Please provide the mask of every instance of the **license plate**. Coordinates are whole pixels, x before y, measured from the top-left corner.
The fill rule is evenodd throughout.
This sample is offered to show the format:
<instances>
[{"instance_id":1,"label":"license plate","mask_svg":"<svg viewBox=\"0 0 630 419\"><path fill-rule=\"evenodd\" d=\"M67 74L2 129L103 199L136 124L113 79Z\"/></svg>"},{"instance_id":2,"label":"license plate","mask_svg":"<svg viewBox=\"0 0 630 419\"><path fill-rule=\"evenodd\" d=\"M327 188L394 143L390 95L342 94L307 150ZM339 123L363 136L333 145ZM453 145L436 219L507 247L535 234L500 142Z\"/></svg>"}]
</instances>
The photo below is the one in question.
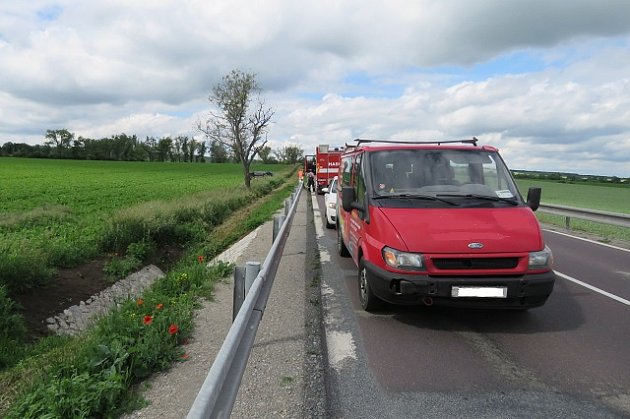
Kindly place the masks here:
<instances>
[{"instance_id":1,"label":"license plate","mask_svg":"<svg viewBox=\"0 0 630 419\"><path fill-rule=\"evenodd\" d=\"M489 298L507 298L507 287L495 287L473 286L453 286L451 296L454 297L466 297Z\"/></svg>"}]
</instances>

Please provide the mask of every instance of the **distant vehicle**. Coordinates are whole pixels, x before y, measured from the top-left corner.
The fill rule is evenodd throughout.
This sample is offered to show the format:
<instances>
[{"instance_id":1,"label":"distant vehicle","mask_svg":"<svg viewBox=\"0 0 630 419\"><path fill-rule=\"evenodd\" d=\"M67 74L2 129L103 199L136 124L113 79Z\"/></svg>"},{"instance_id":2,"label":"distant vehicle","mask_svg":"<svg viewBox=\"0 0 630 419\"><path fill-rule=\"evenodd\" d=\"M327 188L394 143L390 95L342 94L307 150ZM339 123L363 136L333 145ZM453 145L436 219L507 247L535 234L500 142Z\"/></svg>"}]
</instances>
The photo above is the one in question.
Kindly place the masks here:
<instances>
[{"instance_id":1,"label":"distant vehicle","mask_svg":"<svg viewBox=\"0 0 630 419\"><path fill-rule=\"evenodd\" d=\"M318 195L323 193L322 189L329 185L333 178L338 175L342 150L338 148L331 149L329 145L319 145L316 150L316 155L305 155L305 165L304 169L306 174L310 169L316 176L315 184Z\"/></svg>"},{"instance_id":2,"label":"distant vehicle","mask_svg":"<svg viewBox=\"0 0 630 419\"><path fill-rule=\"evenodd\" d=\"M273 172L269 171L255 171L249 173L250 179L256 177L260 177L273 176Z\"/></svg>"},{"instance_id":3,"label":"distant vehicle","mask_svg":"<svg viewBox=\"0 0 630 419\"><path fill-rule=\"evenodd\" d=\"M352 257L358 268L358 288L361 305L367 311L378 309L383 301L395 304L416 304L524 310L543 305L551 294L555 281L552 253L546 245L538 222L534 214L540 203L541 188L530 188L526 200L522 198L510 173L495 147L477 145L477 139L468 140L414 143L358 140L356 147L347 147L342 157L342 165L339 176L337 213L338 249L340 255Z\"/></svg>"},{"instance_id":4,"label":"distant vehicle","mask_svg":"<svg viewBox=\"0 0 630 419\"><path fill-rule=\"evenodd\" d=\"M326 227L331 229L336 227L337 197L337 186L338 178L339 177L335 176L328 187L321 189L324 193L324 198L326 217Z\"/></svg>"}]
</instances>

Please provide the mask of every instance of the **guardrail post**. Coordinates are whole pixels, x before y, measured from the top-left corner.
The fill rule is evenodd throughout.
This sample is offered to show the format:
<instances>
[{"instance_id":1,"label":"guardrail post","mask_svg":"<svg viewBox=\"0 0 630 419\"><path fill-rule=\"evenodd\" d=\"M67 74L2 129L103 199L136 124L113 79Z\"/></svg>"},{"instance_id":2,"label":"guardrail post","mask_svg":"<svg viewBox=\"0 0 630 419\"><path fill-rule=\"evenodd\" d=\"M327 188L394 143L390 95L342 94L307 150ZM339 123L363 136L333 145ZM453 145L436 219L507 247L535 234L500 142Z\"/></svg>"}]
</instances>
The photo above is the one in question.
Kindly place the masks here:
<instances>
[{"instance_id":1,"label":"guardrail post","mask_svg":"<svg viewBox=\"0 0 630 419\"><path fill-rule=\"evenodd\" d=\"M273 232L272 243L275 242L277 236L283 224L285 219L285 215L275 215L273 219Z\"/></svg>"},{"instance_id":2,"label":"guardrail post","mask_svg":"<svg viewBox=\"0 0 630 419\"><path fill-rule=\"evenodd\" d=\"M234 270L234 280L233 303L233 322L236 317L244 301L245 297L245 283L246 271L245 267L237 266Z\"/></svg>"},{"instance_id":3,"label":"guardrail post","mask_svg":"<svg viewBox=\"0 0 630 419\"><path fill-rule=\"evenodd\" d=\"M247 261L245 269L245 296L248 293L261 268L261 264L258 262Z\"/></svg>"},{"instance_id":4,"label":"guardrail post","mask_svg":"<svg viewBox=\"0 0 630 419\"><path fill-rule=\"evenodd\" d=\"M284 214L285 216L289 214L289 211L291 207L292 202L291 199L287 198L284 202Z\"/></svg>"}]
</instances>

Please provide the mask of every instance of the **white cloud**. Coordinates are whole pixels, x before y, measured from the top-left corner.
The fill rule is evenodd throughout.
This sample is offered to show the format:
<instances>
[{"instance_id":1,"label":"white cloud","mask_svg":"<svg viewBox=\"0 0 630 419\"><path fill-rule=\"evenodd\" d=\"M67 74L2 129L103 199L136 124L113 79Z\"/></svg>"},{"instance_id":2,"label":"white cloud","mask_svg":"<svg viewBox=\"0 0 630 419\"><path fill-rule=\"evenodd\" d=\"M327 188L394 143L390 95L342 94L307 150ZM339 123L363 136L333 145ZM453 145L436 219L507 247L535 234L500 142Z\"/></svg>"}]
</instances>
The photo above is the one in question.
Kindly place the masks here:
<instances>
[{"instance_id":1,"label":"white cloud","mask_svg":"<svg viewBox=\"0 0 630 419\"><path fill-rule=\"evenodd\" d=\"M483 142L498 145L511 165L523 169L553 169L630 176L630 53L630 2L622 1L574 0L569 6L562 0L501 1L409 0L290 1L286 0L182 1L32 1L26 3L2 2L0 14L0 141L42 142L46 129L66 128L80 136L99 138L124 132L140 136L192 135L195 121L209 110L207 97L211 87L233 68L256 72L268 103L277 112L269 137L274 147L297 143L308 152L321 143L341 145L357 137L427 139L479 136Z\"/></svg>"}]
</instances>

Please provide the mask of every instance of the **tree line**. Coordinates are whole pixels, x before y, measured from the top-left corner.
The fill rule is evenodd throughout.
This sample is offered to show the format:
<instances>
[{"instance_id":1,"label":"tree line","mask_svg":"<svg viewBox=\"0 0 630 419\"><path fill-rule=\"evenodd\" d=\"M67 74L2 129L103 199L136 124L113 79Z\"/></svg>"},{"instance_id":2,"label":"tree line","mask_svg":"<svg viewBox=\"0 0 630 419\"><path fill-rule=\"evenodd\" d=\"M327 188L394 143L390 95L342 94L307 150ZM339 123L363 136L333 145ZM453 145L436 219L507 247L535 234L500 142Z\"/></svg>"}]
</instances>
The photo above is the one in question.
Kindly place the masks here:
<instances>
[{"instance_id":1,"label":"tree line","mask_svg":"<svg viewBox=\"0 0 630 419\"><path fill-rule=\"evenodd\" d=\"M621 184L630 185L630 178L626 178L614 176L592 175L584 175L575 173L561 172L530 171L526 170L513 170L512 173L516 179L527 179L546 180L564 183L584 183L588 182L592 183L613 184Z\"/></svg>"},{"instance_id":2,"label":"tree line","mask_svg":"<svg viewBox=\"0 0 630 419\"><path fill-rule=\"evenodd\" d=\"M224 144L216 140L199 140L188 136L166 137L158 138L148 137L144 140L138 139L136 135L120 134L100 139L92 139L78 136L66 129L46 130L44 143L35 145L20 143L7 142L0 146L0 156L13 157L47 158L64 159L95 160L138 161L211 163L237 162L239 161L232 149ZM257 154L257 159L267 164L279 163L294 164L302 160L304 151L298 146L291 145L274 151L269 146L261 148Z\"/></svg>"},{"instance_id":3,"label":"tree line","mask_svg":"<svg viewBox=\"0 0 630 419\"><path fill-rule=\"evenodd\" d=\"M14 156L48 158L62 158L104 160L144 161L213 162L217 163L231 161L242 164L244 185L249 189L251 180L250 167L255 158L267 163L279 162L293 164L303 159L303 151L297 146L288 146L274 152L267 144L268 128L274 114L273 109L266 106L255 74L235 69L225 76L214 86L208 99L212 108L206 120L198 123L196 130L203 134L205 139L200 141L187 136L167 137L159 139L148 137L142 142L134 135L121 134L98 140L77 137L67 129L47 130L44 144L32 146L25 144L4 143L0 149L0 156Z\"/></svg>"}]
</instances>

